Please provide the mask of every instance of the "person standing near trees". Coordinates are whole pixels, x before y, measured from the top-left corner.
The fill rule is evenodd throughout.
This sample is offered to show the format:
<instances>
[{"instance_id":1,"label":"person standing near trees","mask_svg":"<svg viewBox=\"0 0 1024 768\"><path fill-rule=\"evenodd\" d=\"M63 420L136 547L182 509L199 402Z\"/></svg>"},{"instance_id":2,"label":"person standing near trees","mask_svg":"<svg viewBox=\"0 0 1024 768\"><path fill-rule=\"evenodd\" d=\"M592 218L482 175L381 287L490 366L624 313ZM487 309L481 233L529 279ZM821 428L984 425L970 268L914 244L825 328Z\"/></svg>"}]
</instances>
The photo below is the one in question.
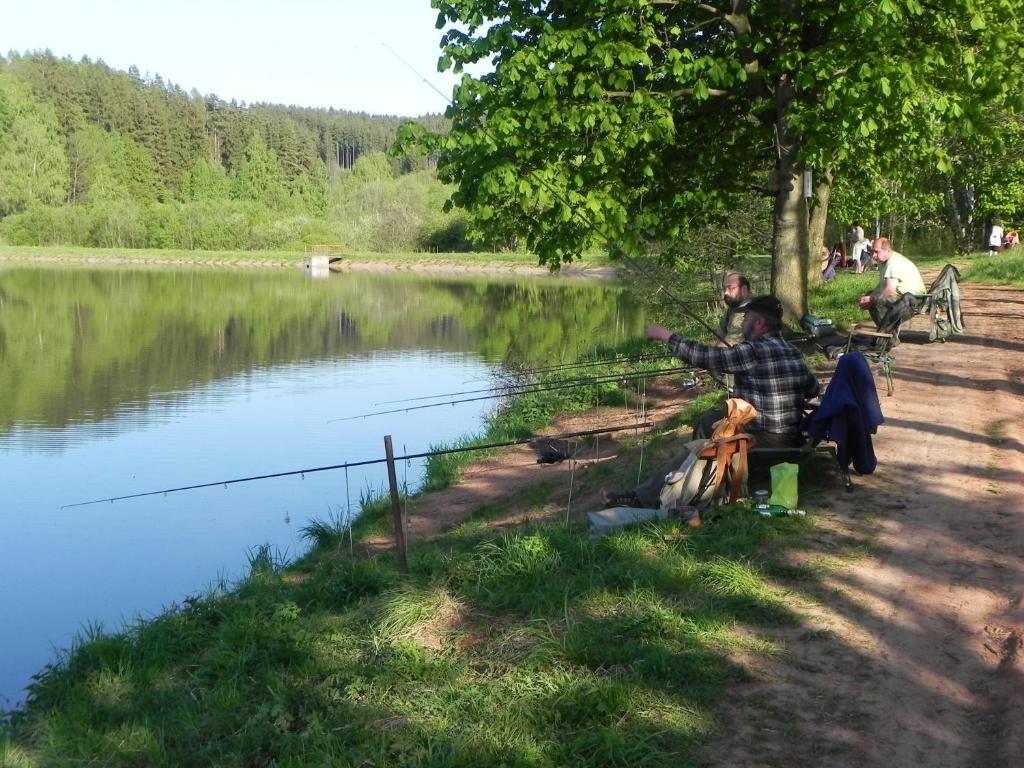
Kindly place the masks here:
<instances>
[{"instance_id":1,"label":"person standing near trees","mask_svg":"<svg viewBox=\"0 0 1024 768\"><path fill-rule=\"evenodd\" d=\"M866 256L871 242L865 237L865 233L862 226L855 222L852 227L849 238L850 242L849 252L851 261L855 263L855 272L859 274L865 270L866 264L869 260Z\"/></svg>"},{"instance_id":2,"label":"person standing near trees","mask_svg":"<svg viewBox=\"0 0 1024 768\"><path fill-rule=\"evenodd\" d=\"M904 294L922 295L927 292L921 275L915 264L900 253L893 251L889 238L880 237L874 241L873 254L880 264L878 285L874 291L861 297L858 306L869 311L876 325L880 325L882 318L893 304L897 303Z\"/></svg>"},{"instance_id":3,"label":"person standing near trees","mask_svg":"<svg viewBox=\"0 0 1024 768\"><path fill-rule=\"evenodd\" d=\"M746 309L751 299L751 287L748 278L739 272L731 272L724 277L722 287L722 300L726 304L727 310L720 320L717 333L721 346L732 346L743 340L742 327Z\"/></svg>"},{"instance_id":4,"label":"person standing near trees","mask_svg":"<svg viewBox=\"0 0 1024 768\"><path fill-rule=\"evenodd\" d=\"M989 255L992 256L999 252L1003 244L1003 235L1004 231L1000 221L997 218L993 223L989 237Z\"/></svg>"}]
</instances>

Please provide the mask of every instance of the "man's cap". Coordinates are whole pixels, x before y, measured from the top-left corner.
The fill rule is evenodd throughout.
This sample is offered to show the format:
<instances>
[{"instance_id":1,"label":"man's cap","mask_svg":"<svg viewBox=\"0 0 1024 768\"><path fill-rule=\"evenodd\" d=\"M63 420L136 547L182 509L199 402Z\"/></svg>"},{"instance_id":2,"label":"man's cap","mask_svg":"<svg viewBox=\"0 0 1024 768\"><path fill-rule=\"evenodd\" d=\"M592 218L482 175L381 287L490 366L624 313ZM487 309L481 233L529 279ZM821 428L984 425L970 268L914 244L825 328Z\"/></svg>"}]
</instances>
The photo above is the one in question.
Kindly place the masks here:
<instances>
[{"instance_id":1,"label":"man's cap","mask_svg":"<svg viewBox=\"0 0 1024 768\"><path fill-rule=\"evenodd\" d=\"M754 312L769 317L773 317L781 321L783 310L781 303L778 299L770 295L763 295L752 298L744 308L748 312Z\"/></svg>"}]
</instances>

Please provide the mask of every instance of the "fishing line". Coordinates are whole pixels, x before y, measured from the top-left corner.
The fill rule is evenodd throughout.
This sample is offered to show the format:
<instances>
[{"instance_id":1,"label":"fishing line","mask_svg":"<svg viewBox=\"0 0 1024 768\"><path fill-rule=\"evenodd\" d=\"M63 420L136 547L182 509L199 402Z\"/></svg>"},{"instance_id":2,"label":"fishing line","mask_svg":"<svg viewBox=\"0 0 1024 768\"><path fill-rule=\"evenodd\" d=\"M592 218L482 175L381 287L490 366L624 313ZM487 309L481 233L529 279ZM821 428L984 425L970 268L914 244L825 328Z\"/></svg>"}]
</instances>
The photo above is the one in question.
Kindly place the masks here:
<instances>
[{"instance_id":1,"label":"fishing line","mask_svg":"<svg viewBox=\"0 0 1024 768\"><path fill-rule=\"evenodd\" d=\"M532 368L518 367L506 365L502 370L495 371L490 374L491 377L503 378L527 377L579 368L593 367L601 365L626 365L652 362L662 359L675 358L670 353L644 353L636 356L624 356L583 361ZM468 379L464 383L484 380L484 376Z\"/></svg>"},{"instance_id":2,"label":"fishing line","mask_svg":"<svg viewBox=\"0 0 1024 768\"><path fill-rule=\"evenodd\" d=\"M409 497L408 488L408 469L411 464L411 460L405 459L403 466L403 501L402 520L403 528L406 533L406 537L408 540L408 535L411 529L408 513L408 501ZM403 452L406 452L407 448L405 443L403 443Z\"/></svg>"},{"instance_id":3,"label":"fishing line","mask_svg":"<svg viewBox=\"0 0 1024 768\"><path fill-rule=\"evenodd\" d=\"M588 361L582 361L571 363L531 368L520 368L512 367L507 369L508 373L514 375L531 375L591 366L621 364L633 364L674 357L668 353L644 353L636 356L627 356L608 358L600 358Z\"/></svg>"},{"instance_id":4,"label":"fishing line","mask_svg":"<svg viewBox=\"0 0 1024 768\"><path fill-rule=\"evenodd\" d=\"M496 394L484 395L476 397L455 399L446 401L366 413L357 415L329 420L327 423L334 423L376 416L407 412L429 408L500 398L539 393L589 385L592 380L587 380L581 383L577 382L561 385L546 386L543 388L520 391L519 390ZM659 377L676 373L692 372L698 369L686 368L673 368L655 372L647 372L599 377L603 380L596 383L608 383L633 380L638 378Z\"/></svg>"},{"instance_id":5,"label":"fishing line","mask_svg":"<svg viewBox=\"0 0 1024 768\"><path fill-rule=\"evenodd\" d=\"M449 106L454 106L451 97L446 95L399 54L385 42L380 41L380 44L394 56L424 83L441 96Z\"/></svg>"},{"instance_id":6,"label":"fishing line","mask_svg":"<svg viewBox=\"0 0 1024 768\"><path fill-rule=\"evenodd\" d=\"M575 458L570 458L570 469L569 488L566 512L566 525L568 525L570 520L570 516L573 490L575 469Z\"/></svg>"},{"instance_id":7,"label":"fishing line","mask_svg":"<svg viewBox=\"0 0 1024 768\"><path fill-rule=\"evenodd\" d=\"M639 486L642 473L643 464L646 439L646 433L641 434L641 442L638 469L637 485ZM642 380L638 382L638 387L643 386L643 393L640 399L640 415L646 422L646 381Z\"/></svg>"},{"instance_id":8,"label":"fishing line","mask_svg":"<svg viewBox=\"0 0 1024 768\"><path fill-rule=\"evenodd\" d=\"M657 373L659 371L627 371L629 372L602 374L558 381L538 382L519 384L506 384L507 388L516 390L513 394L525 394L546 391L546 388L568 386L574 384L584 386L594 383L605 383L619 379L624 376L639 376ZM419 401L442 398L447 398L495 391L499 386L492 386L478 389L442 393L430 395L384 401L374 402L373 406ZM697 372L699 368L690 368L690 372ZM672 357L670 354L664 357Z\"/></svg>"},{"instance_id":9,"label":"fishing line","mask_svg":"<svg viewBox=\"0 0 1024 768\"><path fill-rule=\"evenodd\" d=\"M373 465L388 462L387 457L297 470L293 470L165 489L155 491L118 496L63 505L59 509L70 508L151 496L221 486L276 478ZM421 459L439 455L446 455L526 444L539 438L536 437L481 445L438 450L393 457L393 461ZM633 425L618 426L553 435L543 437L553 440L609 433L632 429ZM654 426L649 423L642 426L649 427Z\"/></svg>"}]
</instances>

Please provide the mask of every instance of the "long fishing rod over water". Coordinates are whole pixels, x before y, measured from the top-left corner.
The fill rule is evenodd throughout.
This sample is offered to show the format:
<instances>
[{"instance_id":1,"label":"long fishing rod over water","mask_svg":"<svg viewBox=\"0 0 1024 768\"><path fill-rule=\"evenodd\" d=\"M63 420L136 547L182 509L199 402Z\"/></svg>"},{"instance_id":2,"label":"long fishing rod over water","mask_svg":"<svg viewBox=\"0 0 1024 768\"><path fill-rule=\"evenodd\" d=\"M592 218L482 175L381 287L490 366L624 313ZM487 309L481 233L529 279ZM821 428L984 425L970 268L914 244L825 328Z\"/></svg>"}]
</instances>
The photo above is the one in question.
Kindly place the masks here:
<instances>
[{"instance_id":1,"label":"long fishing rod over water","mask_svg":"<svg viewBox=\"0 0 1024 768\"><path fill-rule=\"evenodd\" d=\"M664 372L676 372L680 371L697 372L698 368L682 369L677 368L648 371L633 371L590 376L570 379L519 384L507 383L489 387L470 390L458 391L376 402L375 406L443 398L449 398L486 392L495 392L494 397L542 392L552 389L568 388L574 385L581 387L591 385L637 378L661 376Z\"/></svg>"},{"instance_id":2,"label":"long fishing rod over water","mask_svg":"<svg viewBox=\"0 0 1024 768\"><path fill-rule=\"evenodd\" d=\"M613 242L611 238L567 199L556 187L532 170L527 170L530 176L561 202L584 227L603 241L614 254L661 291L688 316L717 339L728 346L734 346L721 337L718 331L688 307L688 303L708 303L703 301L689 302L678 297L668 288L638 259L631 256ZM389 460L385 458L272 473L106 498L64 505L62 509L131 499L233 484L385 463ZM533 438L477 446L426 452L397 457L392 460L407 460L524 444L537 439ZM387 414L494 398L495 394L485 396L396 409L332 420L334 422ZM549 439L560 439L650 427L650 423L644 423L553 436ZM453 101L422 75L386 43L380 44L442 97L449 106L455 106ZM627 374L612 376L609 380L625 380L647 378L681 372L692 372L693 368L675 368L653 373ZM568 385L554 385L543 391L583 385L575 383ZM479 129L495 142L499 143L484 125ZM596 376L590 383L599 383ZM500 396L517 394L513 392Z\"/></svg>"},{"instance_id":3,"label":"long fishing rod over water","mask_svg":"<svg viewBox=\"0 0 1024 768\"><path fill-rule=\"evenodd\" d=\"M388 458L375 459L302 469L285 471L171 488L147 492L111 497L63 505L61 509L71 508L138 498L220 486L226 487L230 485L267 479L310 474L327 471L373 465L389 462ZM524 439L410 454L390 458L394 462L410 460L527 444L539 439L552 441L652 427L653 423L645 422L546 436L536 436Z\"/></svg>"},{"instance_id":4,"label":"long fishing rod over water","mask_svg":"<svg viewBox=\"0 0 1024 768\"><path fill-rule=\"evenodd\" d=\"M617 365L635 365L665 359L674 359L674 355L667 353L644 353L634 356L622 356L587 360L569 363L531 368L518 366L514 364L504 364L504 370L492 371L486 376L478 376L463 382L468 383L496 377L509 379L517 377L524 377L542 376L580 368L587 368L602 365L608 366Z\"/></svg>"},{"instance_id":5,"label":"long fishing rod over water","mask_svg":"<svg viewBox=\"0 0 1024 768\"><path fill-rule=\"evenodd\" d=\"M509 375L528 376L586 367L591 367L599 365L636 364L675 357L668 353L642 353L635 356L625 356L602 358L578 362L530 368L512 366L508 370Z\"/></svg>"},{"instance_id":6,"label":"long fishing rod over water","mask_svg":"<svg viewBox=\"0 0 1024 768\"><path fill-rule=\"evenodd\" d=\"M543 388L522 391L518 390L475 397L449 400L421 405L403 407L361 414L329 420L327 423L334 423L388 414L401 413L435 407L507 397L511 397L524 394L530 394L597 384L654 378L675 373L693 372L700 369L680 367L655 372L644 372L629 374L618 374L605 377L596 377L584 383L577 382L547 386Z\"/></svg>"}]
</instances>

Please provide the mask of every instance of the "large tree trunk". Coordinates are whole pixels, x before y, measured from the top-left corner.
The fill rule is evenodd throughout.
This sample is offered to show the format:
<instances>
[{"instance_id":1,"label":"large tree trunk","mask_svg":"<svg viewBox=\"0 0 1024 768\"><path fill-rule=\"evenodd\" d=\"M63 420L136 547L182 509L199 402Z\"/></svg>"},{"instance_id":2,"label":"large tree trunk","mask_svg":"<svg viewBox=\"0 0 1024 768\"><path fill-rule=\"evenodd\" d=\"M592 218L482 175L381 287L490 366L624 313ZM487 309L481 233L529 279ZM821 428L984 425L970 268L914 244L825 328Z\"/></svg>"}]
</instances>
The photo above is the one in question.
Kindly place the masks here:
<instances>
[{"instance_id":1,"label":"large tree trunk","mask_svg":"<svg viewBox=\"0 0 1024 768\"><path fill-rule=\"evenodd\" d=\"M819 173L814 180L814 197L811 203L809 214L808 237L809 247L806 264L807 280L808 287L821 284L822 278L820 254L822 247L829 248L824 236L830 199L833 176L833 169L827 168Z\"/></svg>"},{"instance_id":2,"label":"large tree trunk","mask_svg":"<svg viewBox=\"0 0 1024 768\"><path fill-rule=\"evenodd\" d=\"M775 89L777 154L776 173L777 188L774 206L772 292L783 304L785 323L796 324L807 312L807 282L806 255L808 251L808 211L802 188L802 167L797 161L797 141L788 124L788 109L793 97L793 88L789 80L779 80Z\"/></svg>"},{"instance_id":3,"label":"large tree trunk","mask_svg":"<svg viewBox=\"0 0 1024 768\"><path fill-rule=\"evenodd\" d=\"M947 206L947 220L951 230L955 236L958 252L965 253L972 249L973 231L974 190L972 185L965 185L955 191L952 177L946 176L947 185L945 195Z\"/></svg>"}]
</instances>

